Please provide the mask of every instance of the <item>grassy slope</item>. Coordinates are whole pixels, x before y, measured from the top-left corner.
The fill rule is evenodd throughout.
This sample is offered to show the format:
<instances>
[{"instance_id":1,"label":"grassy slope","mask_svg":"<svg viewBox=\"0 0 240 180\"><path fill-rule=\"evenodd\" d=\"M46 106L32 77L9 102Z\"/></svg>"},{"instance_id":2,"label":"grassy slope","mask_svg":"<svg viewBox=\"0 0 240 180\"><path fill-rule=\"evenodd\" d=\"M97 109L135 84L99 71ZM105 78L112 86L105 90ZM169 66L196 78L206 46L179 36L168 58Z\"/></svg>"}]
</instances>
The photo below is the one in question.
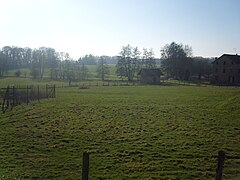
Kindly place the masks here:
<instances>
[{"instance_id":1,"label":"grassy slope","mask_svg":"<svg viewBox=\"0 0 240 180\"><path fill-rule=\"evenodd\" d=\"M63 86L61 85L67 86L68 84L68 80L62 81L51 81L50 78L50 70L48 69L45 70L45 74L44 75L45 79L41 80L35 80L31 78L29 69L20 69L21 73L22 71L21 77L14 77L0 78L0 88L5 87L6 87L9 85L25 85L23 86L30 85L39 85L54 84L58 86ZM89 74L88 80L85 82L81 81L77 82L72 82L72 84L84 84L82 83L96 85L98 81L101 85L100 81L101 81L99 77L97 75L96 68L97 70L97 65L87 65L88 70ZM120 82L120 78L116 76L115 72L116 70L115 65L111 64L110 66L109 64L110 70L110 74L106 76L106 80L119 80ZM10 76L14 76L14 73L19 70L12 70L7 74ZM26 71L27 71L27 78L24 77L23 72ZM46 78L47 76L48 78L48 79Z\"/></svg>"},{"instance_id":2,"label":"grassy slope","mask_svg":"<svg viewBox=\"0 0 240 180\"><path fill-rule=\"evenodd\" d=\"M240 156L239 148L240 128L239 116L240 112L240 90L236 88L198 87L187 87L179 86L171 87L150 86L142 87L114 87L83 89L58 89L56 99L44 100L39 103L34 102L27 106L21 105L1 116L0 121L0 179L10 179L14 177L47 179L81 179L82 151L91 152L90 159L90 173L91 179L103 178L108 179L160 179L214 179L216 164L216 158L210 157L217 155L217 150L225 150L229 156ZM240 159L227 159L224 168L224 178L229 179L240 177Z\"/></svg>"},{"instance_id":3,"label":"grassy slope","mask_svg":"<svg viewBox=\"0 0 240 180\"><path fill-rule=\"evenodd\" d=\"M98 75L97 74L97 65L86 65L86 67L88 70L89 79L99 79ZM27 77L31 77L31 70L29 69L23 68L25 69L21 69L9 70L7 74L9 76L15 76L15 73L18 71L22 72L21 73L21 77L25 77L25 73ZM116 65L112 64L107 65L109 66L109 75L106 76L106 79L112 79L110 80L115 79L113 80L118 79L119 79L116 74ZM50 69L48 68L47 67L44 71L44 77L50 77Z\"/></svg>"}]
</instances>

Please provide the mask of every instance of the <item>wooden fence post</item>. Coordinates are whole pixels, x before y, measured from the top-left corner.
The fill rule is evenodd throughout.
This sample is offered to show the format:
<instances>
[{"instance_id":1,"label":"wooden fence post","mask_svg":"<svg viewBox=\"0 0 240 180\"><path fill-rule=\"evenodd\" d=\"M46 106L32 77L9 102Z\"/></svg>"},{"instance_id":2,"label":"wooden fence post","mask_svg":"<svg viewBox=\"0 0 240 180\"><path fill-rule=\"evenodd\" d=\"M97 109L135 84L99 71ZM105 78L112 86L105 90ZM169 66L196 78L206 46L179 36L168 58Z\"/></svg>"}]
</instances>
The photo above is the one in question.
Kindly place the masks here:
<instances>
[{"instance_id":1,"label":"wooden fence post","mask_svg":"<svg viewBox=\"0 0 240 180\"><path fill-rule=\"evenodd\" d=\"M17 106L19 103L19 99L17 91L18 93L17 89L18 91L18 87L15 87L14 85L13 95L14 93L14 97L15 103L14 101L14 106Z\"/></svg>"},{"instance_id":2,"label":"wooden fence post","mask_svg":"<svg viewBox=\"0 0 240 180\"><path fill-rule=\"evenodd\" d=\"M225 152L223 151L219 151L218 154L218 162L216 171L216 175L215 180L221 180L222 178L223 167L225 158Z\"/></svg>"},{"instance_id":3,"label":"wooden fence post","mask_svg":"<svg viewBox=\"0 0 240 180\"><path fill-rule=\"evenodd\" d=\"M2 106L2 108L3 114L9 106L9 96L10 86L8 86L5 93L4 100ZM5 106L6 103L6 108Z\"/></svg>"},{"instance_id":4,"label":"wooden fence post","mask_svg":"<svg viewBox=\"0 0 240 180\"><path fill-rule=\"evenodd\" d=\"M82 174L82 180L88 180L89 170L89 153L85 152L83 154L83 159Z\"/></svg>"}]
</instances>

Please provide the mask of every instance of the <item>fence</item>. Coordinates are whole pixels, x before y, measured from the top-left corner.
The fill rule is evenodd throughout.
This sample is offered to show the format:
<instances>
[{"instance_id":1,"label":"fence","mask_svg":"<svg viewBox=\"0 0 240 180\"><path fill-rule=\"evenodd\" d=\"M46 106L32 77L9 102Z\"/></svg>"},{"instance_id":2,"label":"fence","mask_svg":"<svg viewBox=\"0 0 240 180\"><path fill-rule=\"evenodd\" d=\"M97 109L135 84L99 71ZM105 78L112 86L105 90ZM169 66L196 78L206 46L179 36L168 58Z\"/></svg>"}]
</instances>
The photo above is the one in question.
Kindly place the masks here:
<instances>
[{"instance_id":1,"label":"fence","mask_svg":"<svg viewBox=\"0 0 240 180\"><path fill-rule=\"evenodd\" d=\"M36 100L40 101L40 99L51 98L55 98L56 96L55 85L51 86L48 85L44 86L38 86L17 87L13 86L9 86L6 88L1 88L0 91L0 99L2 111L3 113L6 112L7 109L11 109L16 106L20 104L25 103L27 104L31 101L36 101Z\"/></svg>"},{"instance_id":2,"label":"fence","mask_svg":"<svg viewBox=\"0 0 240 180\"><path fill-rule=\"evenodd\" d=\"M138 82L134 82L136 81L131 82L125 81L126 82L122 81L124 82L114 81L104 81L96 82L92 82L88 81L90 82L79 83L79 85L74 85L76 86L72 85L75 87L80 87L78 88L83 89L91 87L112 86L137 86L142 85Z\"/></svg>"},{"instance_id":3,"label":"fence","mask_svg":"<svg viewBox=\"0 0 240 180\"><path fill-rule=\"evenodd\" d=\"M69 86L70 85L65 86L67 85L57 86L60 88L74 87L78 87L81 89L86 89L92 87L98 87L107 86L111 87L116 86L114 87L127 86L141 86L152 85L150 84L144 84L137 81L131 81L133 82L125 81L90 81L87 81L83 82L73 83ZM188 81L172 80L163 80L158 84L155 85L164 86L199 86L203 87L212 86L217 86L213 84L204 83L200 83ZM223 87L227 87L229 86L225 86ZM238 87L240 86L236 86L234 87ZM156 84L151 84L154 85ZM216 85L219 86L221 85Z\"/></svg>"},{"instance_id":4,"label":"fence","mask_svg":"<svg viewBox=\"0 0 240 180\"><path fill-rule=\"evenodd\" d=\"M215 180L222 180L222 176L223 172L224 162L225 158L233 159L231 158L233 157L230 157L226 156L226 155L224 151L219 151L218 154L219 155L213 158L217 158L217 164L216 169ZM90 166L89 157L89 153L85 152L83 152L82 171L82 180L87 180L89 179L88 175L89 177L89 164Z\"/></svg>"}]
</instances>

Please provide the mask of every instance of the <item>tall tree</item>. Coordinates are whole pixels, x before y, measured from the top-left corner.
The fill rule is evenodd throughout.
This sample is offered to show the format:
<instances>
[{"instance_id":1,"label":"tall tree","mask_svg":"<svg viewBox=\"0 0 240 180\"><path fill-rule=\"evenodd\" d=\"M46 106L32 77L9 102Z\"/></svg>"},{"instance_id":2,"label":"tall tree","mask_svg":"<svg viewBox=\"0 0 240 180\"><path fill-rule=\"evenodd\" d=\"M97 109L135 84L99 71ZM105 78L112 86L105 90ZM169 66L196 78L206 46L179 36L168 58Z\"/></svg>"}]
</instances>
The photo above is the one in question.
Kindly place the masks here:
<instances>
[{"instance_id":1,"label":"tall tree","mask_svg":"<svg viewBox=\"0 0 240 180\"><path fill-rule=\"evenodd\" d=\"M83 56L85 57L79 58L79 61L82 61L80 62L86 65L96 65L99 58L100 57L94 56L91 54L87 55Z\"/></svg>"},{"instance_id":2,"label":"tall tree","mask_svg":"<svg viewBox=\"0 0 240 180\"><path fill-rule=\"evenodd\" d=\"M211 59L207 58L199 57L193 57L193 65L191 73L196 76L198 76L198 79L201 80L204 75L208 80L209 80L211 69L212 68Z\"/></svg>"},{"instance_id":3,"label":"tall tree","mask_svg":"<svg viewBox=\"0 0 240 180\"><path fill-rule=\"evenodd\" d=\"M47 59L48 61L47 56L47 48L45 47L40 47L39 50L40 54L39 59L39 66L40 78L43 79L44 72L47 65Z\"/></svg>"},{"instance_id":4,"label":"tall tree","mask_svg":"<svg viewBox=\"0 0 240 180\"><path fill-rule=\"evenodd\" d=\"M27 47L28 48L24 48L23 61L24 59L23 68L30 68L30 66L32 62L32 49Z\"/></svg>"},{"instance_id":5,"label":"tall tree","mask_svg":"<svg viewBox=\"0 0 240 180\"><path fill-rule=\"evenodd\" d=\"M13 69L14 69L13 54L13 52L12 47L8 46L4 46L2 49L2 53L3 53L6 58L7 56L7 68L8 70Z\"/></svg>"},{"instance_id":6,"label":"tall tree","mask_svg":"<svg viewBox=\"0 0 240 180\"><path fill-rule=\"evenodd\" d=\"M133 67L132 50L133 48L129 45L125 46L123 46L121 52L120 51L120 56L118 56L118 62L116 66L117 67L117 71L116 71L118 75L122 77L124 76L128 78L128 81L132 81L133 79L132 80L133 74Z\"/></svg>"},{"instance_id":7,"label":"tall tree","mask_svg":"<svg viewBox=\"0 0 240 180\"><path fill-rule=\"evenodd\" d=\"M123 47L121 52L120 53L125 62L125 67L128 80L128 81L132 81L132 73L133 75L132 68L132 47L128 44L127 46Z\"/></svg>"},{"instance_id":8,"label":"tall tree","mask_svg":"<svg viewBox=\"0 0 240 180\"><path fill-rule=\"evenodd\" d=\"M138 76L137 75L141 68L140 56L141 52L139 51L138 47L134 47L136 48L133 48L132 53L132 75L131 79L134 79L134 76Z\"/></svg>"},{"instance_id":9,"label":"tall tree","mask_svg":"<svg viewBox=\"0 0 240 180\"><path fill-rule=\"evenodd\" d=\"M118 61L116 65L116 72L117 76L118 76L123 80L124 77L127 77L126 64L125 59L121 56L117 56Z\"/></svg>"},{"instance_id":10,"label":"tall tree","mask_svg":"<svg viewBox=\"0 0 240 180\"><path fill-rule=\"evenodd\" d=\"M149 49L144 48L143 51L143 58L142 58L144 66L146 66L144 67L148 69L153 68L157 67L156 66L156 62L154 57L154 53L152 49L152 48L148 50Z\"/></svg>"},{"instance_id":11,"label":"tall tree","mask_svg":"<svg viewBox=\"0 0 240 180\"><path fill-rule=\"evenodd\" d=\"M174 42L170 43L172 44L168 44L164 46L161 50L161 55L162 63L161 63L163 71L167 73L170 76L175 77L179 79L183 79L188 80L190 76L190 72L192 65L192 58L191 60L192 53L192 49L190 46L186 45L178 44Z\"/></svg>"},{"instance_id":12,"label":"tall tree","mask_svg":"<svg viewBox=\"0 0 240 180\"><path fill-rule=\"evenodd\" d=\"M40 51L38 49L34 49L32 53L32 61L31 70L31 74L34 79L39 78L40 74L40 69L39 71L40 67L39 69L40 65Z\"/></svg>"},{"instance_id":13,"label":"tall tree","mask_svg":"<svg viewBox=\"0 0 240 180\"><path fill-rule=\"evenodd\" d=\"M65 53L63 52L59 52L58 55L57 55L60 61L59 62L59 71L60 79L65 79L64 67Z\"/></svg>"},{"instance_id":14,"label":"tall tree","mask_svg":"<svg viewBox=\"0 0 240 180\"><path fill-rule=\"evenodd\" d=\"M82 64L80 68L81 78L81 80L87 80L89 71L87 67L84 65L86 64Z\"/></svg>"},{"instance_id":15,"label":"tall tree","mask_svg":"<svg viewBox=\"0 0 240 180\"><path fill-rule=\"evenodd\" d=\"M109 67L106 61L105 57L101 56L99 60L98 59L97 73L99 77L100 77L102 81L104 81L107 74L108 75L110 72Z\"/></svg>"},{"instance_id":16,"label":"tall tree","mask_svg":"<svg viewBox=\"0 0 240 180\"><path fill-rule=\"evenodd\" d=\"M4 75L4 73L6 73L8 68L7 67L7 58L8 58L1 50L0 52L0 77Z\"/></svg>"}]
</instances>

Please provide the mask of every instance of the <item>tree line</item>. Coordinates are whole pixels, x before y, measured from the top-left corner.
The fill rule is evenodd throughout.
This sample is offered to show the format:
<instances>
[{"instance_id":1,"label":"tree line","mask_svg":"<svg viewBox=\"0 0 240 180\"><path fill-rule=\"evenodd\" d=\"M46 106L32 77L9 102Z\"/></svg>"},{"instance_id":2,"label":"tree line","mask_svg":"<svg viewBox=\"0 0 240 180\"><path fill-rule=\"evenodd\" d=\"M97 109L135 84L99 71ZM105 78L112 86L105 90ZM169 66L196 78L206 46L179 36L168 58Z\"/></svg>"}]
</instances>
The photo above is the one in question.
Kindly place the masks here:
<instances>
[{"instance_id":1,"label":"tree line","mask_svg":"<svg viewBox=\"0 0 240 180\"><path fill-rule=\"evenodd\" d=\"M138 74L140 70L144 68L149 69L156 68L159 64L158 68L160 68L164 74L165 78L173 78L181 80L188 80L192 77L196 77L200 80L203 76L209 79L211 72L211 63L214 59L213 58L193 57L192 54L192 48L188 45L178 44L174 42L170 44L166 44L160 51L161 55L160 59L154 57L154 54L152 49L143 48L142 54L137 47L134 48L129 45L122 47L122 51L120 52L120 56L118 56L118 62L116 66L117 68L117 75L121 77L126 77L131 82Z\"/></svg>"},{"instance_id":2,"label":"tree line","mask_svg":"<svg viewBox=\"0 0 240 180\"><path fill-rule=\"evenodd\" d=\"M110 72L109 64L116 64L116 75L122 79L126 78L128 81L132 81L137 78L140 70L144 68L150 69L153 68L160 68L166 78L174 78L184 80L189 80L192 76L200 78L205 77L209 77L211 72L211 63L212 59L200 57L192 57L192 50L191 46L179 44L172 42L171 44L167 44L160 49L161 58L156 58L152 49L143 48L142 53L138 47L132 47L131 45L123 46L118 56L113 57L107 56L95 56L90 54L75 60L71 58L69 53L61 52L57 52L55 49L47 47L41 47L37 49L25 48L10 46L3 47L0 51L0 76L6 75L9 70L13 70L26 68L30 70L30 75L35 79L43 79L46 71L51 71L49 72L51 80L68 80L70 84L73 80L87 80L89 73L89 71L86 65L97 65L97 74L100 79L104 81ZM15 76L25 75L21 71L16 71Z\"/></svg>"},{"instance_id":3,"label":"tree line","mask_svg":"<svg viewBox=\"0 0 240 180\"><path fill-rule=\"evenodd\" d=\"M78 60L74 60L71 58L69 53L61 52L57 52L55 49L47 47L41 47L37 49L25 48L18 47L12 46L4 46L0 51L0 77L8 74L8 70L17 70L15 73L16 76L20 76L22 75L26 77L27 71L21 71L18 69L29 69L31 77L35 79L43 79L46 71L50 71L49 73L51 80L68 80L70 84L74 80L86 80L88 77L88 70L86 65L97 65L99 60L99 66L101 66L101 63L111 63L117 60L111 57L104 56L104 61L100 61L103 58L89 54L79 58ZM101 73L100 69L98 72Z\"/></svg>"},{"instance_id":4,"label":"tree line","mask_svg":"<svg viewBox=\"0 0 240 180\"><path fill-rule=\"evenodd\" d=\"M128 81L131 81L137 76L140 69L145 68L156 68L156 64L157 60L154 58L154 54L152 49L149 49L149 50L145 48L143 50L143 56L139 56L141 55L141 53L137 47L134 48L129 45L122 47L122 51L120 52L120 56L118 56L118 61L116 67L117 68L116 72L118 76L123 77L127 77Z\"/></svg>"}]
</instances>

